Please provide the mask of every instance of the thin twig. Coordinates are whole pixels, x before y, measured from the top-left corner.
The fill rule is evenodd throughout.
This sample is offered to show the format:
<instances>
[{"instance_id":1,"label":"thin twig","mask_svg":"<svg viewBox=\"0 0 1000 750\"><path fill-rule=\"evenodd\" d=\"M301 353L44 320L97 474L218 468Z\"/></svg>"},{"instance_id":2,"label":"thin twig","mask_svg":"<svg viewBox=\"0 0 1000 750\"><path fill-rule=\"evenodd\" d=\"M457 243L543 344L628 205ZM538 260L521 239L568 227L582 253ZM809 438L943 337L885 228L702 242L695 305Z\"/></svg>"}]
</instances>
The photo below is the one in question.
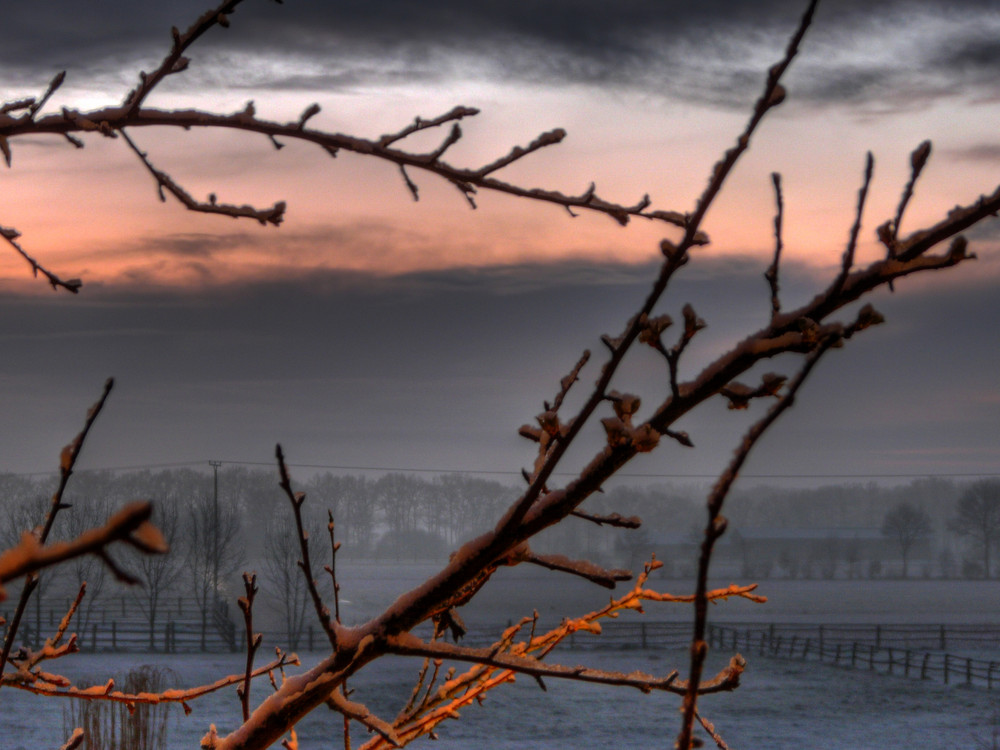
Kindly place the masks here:
<instances>
[{"instance_id":1,"label":"thin twig","mask_svg":"<svg viewBox=\"0 0 1000 750\"><path fill-rule=\"evenodd\" d=\"M783 203L780 174L776 172L771 174L775 195L776 209L774 221L775 250L772 262L765 273L765 278L769 285L771 293L771 303L772 317L777 315L780 311L779 284L779 270L780 258L783 247L782 236L783 210Z\"/></svg>"},{"instance_id":2,"label":"thin twig","mask_svg":"<svg viewBox=\"0 0 1000 750\"><path fill-rule=\"evenodd\" d=\"M113 378L105 381L101 395L88 411L83 428L70 444L63 448L60 457L60 480L56 491L52 497L43 527L37 538L38 545L44 545L47 539L58 512L65 507L62 498L78 457L91 428L106 403L114 384ZM22 590L13 618L9 623L0 658L0 675L2 675L27 604L37 584L37 576L21 567L25 571L15 575L28 575ZM8 578L4 578L0 565L0 587ZM24 539L21 544L30 544L30 540Z\"/></svg>"},{"instance_id":3,"label":"thin twig","mask_svg":"<svg viewBox=\"0 0 1000 750\"><path fill-rule=\"evenodd\" d=\"M262 634L253 632L253 623L252 610L255 597L258 592L255 574L244 572L243 577L245 596L239 599L238 603L244 617L246 637L246 660L243 684L238 690L242 710L243 720L246 721L250 715L250 689L253 671L254 656L262 641Z\"/></svg>"},{"instance_id":4,"label":"thin twig","mask_svg":"<svg viewBox=\"0 0 1000 750\"><path fill-rule=\"evenodd\" d=\"M281 480L280 485L292 505L300 547L301 555L299 566L303 575L319 621L330 642L331 646L336 650L338 641L336 625L331 620L329 611L323 602L312 573L312 569L309 552L308 535L305 529L301 509L306 494L294 492L282 449L279 443L276 447L276 455Z\"/></svg>"},{"instance_id":5,"label":"thin twig","mask_svg":"<svg viewBox=\"0 0 1000 750\"><path fill-rule=\"evenodd\" d=\"M133 151L157 182L160 199L165 201L164 190L170 193L190 211L222 215L234 218L251 218L263 225L269 224L277 226L283 221L286 205L284 201L278 201L271 208L259 209L249 205L238 206L230 204L217 203L213 193L208 202L200 202L196 200L167 174L156 168L150 161L147 154L140 150L123 128L119 132L129 147Z\"/></svg>"},{"instance_id":6,"label":"thin twig","mask_svg":"<svg viewBox=\"0 0 1000 750\"><path fill-rule=\"evenodd\" d=\"M822 356L840 340L840 336L832 334L826 336L807 357L795 377L788 385L787 390L769 410L764 417L751 426L731 460L712 488L707 501L708 518L700 551L696 589L694 631L692 636L690 674L684 699L682 727L675 747L686 750L692 746L692 733L699 691L700 679L708 647L705 638L707 622L708 589L707 584L709 565L715 543L726 530L726 521L721 512L725 500L742 467L754 446L781 414L794 403L796 394Z\"/></svg>"}]
</instances>

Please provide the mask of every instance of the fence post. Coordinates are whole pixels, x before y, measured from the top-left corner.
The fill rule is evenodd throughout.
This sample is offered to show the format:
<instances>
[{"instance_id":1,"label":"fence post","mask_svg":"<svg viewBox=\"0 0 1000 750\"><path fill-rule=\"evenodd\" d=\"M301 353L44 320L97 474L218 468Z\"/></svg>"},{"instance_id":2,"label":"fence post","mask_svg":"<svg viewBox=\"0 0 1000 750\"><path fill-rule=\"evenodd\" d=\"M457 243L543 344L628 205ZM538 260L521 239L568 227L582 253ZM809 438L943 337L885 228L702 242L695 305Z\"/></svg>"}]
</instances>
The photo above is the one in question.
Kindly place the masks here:
<instances>
[{"instance_id":1,"label":"fence post","mask_svg":"<svg viewBox=\"0 0 1000 750\"><path fill-rule=\"evenodd\" d=\"M874 670L874 660L875 646L869 646L869 669L870 671Z\"/></svg>"},{"instance_id":2,"label":"fence post","mask_svg":"<svg viewBox=\"0 0 1000 750\"><path fill-rule=\"evenodd\" d=\"M927 672L928 664L930 657L930 653L925 652L922 662L921 671L921 679L923 680L927 678Z\"/></svg>"},{"instance_id":3,"label":"fence post","mask_svg":"<svg viewBox=\"0 0 1000 750\"><path fill-rule=\"evenodd\" d=\"M909 677L911 657L911 651L908 649L905 650L904 672L904 676Z\"/></svg>"},{"instance_id":4,"label":"fence post","mask_svg":"<svg viewBox=\"0 0 1000 750\"><path fill-rule=\"evenodd\" d=\"M852 642L851 661L851 667L854 668L856 664L857 651L858 641Z\"/></svg>"},{"instance_id":5,"label":"fence post","mask_svg":"<svg viewBox=\"0 0 1000 750\"><path fill-rule=\"evenodd\" d=\"M806 637L801 659L806 660L810 649L811 643L811 639Z\"/></svg>"},{"instance_id":6,"label":"fence post","mask_svg":"<svg viewBox=\"0 0 1000 750\"><path fill-rule=\"evenodd\" d=\"M881 625L876 625L876 642L875 647L881 647L881 629L882 631Z\"/></svg>"},{"instance_id":7,"label":"fence post","mask_svg":"<svg viewBox=\"0 0 1000 750\"><path fill-rule=\"evenodd\" d=\"M838 642L836 645L835 660L835 665L839 665L841 654L841 643Z\"/></svg>"},{"instance_id":8,"label":"fence post","mask_svg":"<svg viewBox=\"0 0 1000 750\"><path fill-rule=\"evenodd\" d=\"M949 681L949 654L945 653L944 656L944 684L948 685Z\"/></svg>"}]
</instances>

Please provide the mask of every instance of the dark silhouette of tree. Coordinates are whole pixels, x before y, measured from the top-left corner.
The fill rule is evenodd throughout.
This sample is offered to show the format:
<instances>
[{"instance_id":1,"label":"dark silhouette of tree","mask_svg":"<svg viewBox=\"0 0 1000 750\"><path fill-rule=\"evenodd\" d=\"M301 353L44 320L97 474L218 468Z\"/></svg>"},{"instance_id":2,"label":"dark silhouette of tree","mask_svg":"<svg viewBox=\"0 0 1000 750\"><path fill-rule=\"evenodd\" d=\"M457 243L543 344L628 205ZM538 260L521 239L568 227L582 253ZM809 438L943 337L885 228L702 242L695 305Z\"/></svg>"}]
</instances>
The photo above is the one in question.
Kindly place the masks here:
<instances>
[{"instance_id":1,"label":"dark silhouette of tree","mask_svg":"<svg viewBox=\"0 0 1000 750\"><path fill-rule=\"evenodd\" d=\"M990 578L992 574L991 556L993 547L1000 541L1000 479L984 479L969 485L959 498L955 515L949 523L949 529L964 538L968 539L974 549L981 555L983 574L986 578Z\"/></svg>"},{"instance_id":2,"label":"dark silhouette of tree","mask_svg":"<svg viewBox=\"0 0 1000 750\"><path fill-rule=\"evenodd\" d=\"M224 499L221 503L211 495L203 492L196 495L185 509L183 525L183 535L185 539L187 591L194 597L201 619L201 648L205 647L208 628L226 598L224 584L244 565L246 558L246 548L241 532L243 510L237 505Z\"/></svg>"},{"instance_id":3,"label":"dark silhouette of tree","mask_svg":"<svg viewBox=\"0 0 1000 750\"><path fill-rule=\"evenodd\" d=\"M931 520L927 513L906 502L901 502L889 510L885 515L881 529L882 535L892 540L898 545L903 562L902 577L907 579L909 556L911 551L916 543L930 535L932 528Z\"/></svg>"},{"instance_id":4,"label":"dark silhouette of tree","mask_svg":"<svg viewBox=\"0 0 1000 750\"><path fill-rule=\"evenodd\" d=\"M163 494L156 498L154 521L173 553L168 555L147 555L140 550L130 551L130 562L139 585L129 589L132 598L143 613L148 629L148 643L150 650L159 650L163 645L162 637L164 632L159 626L165 598L182 578L185 568L185 542L181 502L177 496Z\"/></svg>"},{"instance_id":5,"label":"dark silhouette of tree","mask_svg":"<svg viewBox=\"0 0 1000 750\"><path fill-rule=\"evenodd\" d=\"M284 514L270 517L265 527L263 569L262 581L265 594L274 604L280 615L288 648L298 649L306 627L309 598L306 582L299 567L300 552L294 522Z\"/></svg>"}]
</instances>

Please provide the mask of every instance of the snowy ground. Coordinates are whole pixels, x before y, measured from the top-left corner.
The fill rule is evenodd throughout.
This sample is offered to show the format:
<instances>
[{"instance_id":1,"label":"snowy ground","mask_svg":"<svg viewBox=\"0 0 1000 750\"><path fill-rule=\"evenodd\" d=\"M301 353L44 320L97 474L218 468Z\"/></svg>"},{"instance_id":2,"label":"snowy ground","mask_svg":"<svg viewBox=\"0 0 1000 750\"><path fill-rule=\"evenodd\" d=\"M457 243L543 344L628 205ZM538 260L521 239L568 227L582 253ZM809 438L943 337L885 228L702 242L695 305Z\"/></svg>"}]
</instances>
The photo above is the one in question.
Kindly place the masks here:
<instances>
[{"instance_id":1,"label":"snowy ground","mask_svg":"<svg viewBox=\"0 0 1000 750\"><path fill-rule=\"evenodd\" d=\"M752 658L743 686L736 693L703 698L702 708L733 748L818 748L856 750L905 747L914 750L977 746L976 740L988 740L997 720L997 694L983 690L941 685L807 663ZM462 719L441 727L439 742L419 741L412 747L457 750L473 746L486 750L530 747L539 749L670 748L679 722L675 697L548 681L548 692L542 693L531 680L524 679L495 691L484 705L464 709ZM4 750L34 750L59 747L63 739L62 717L56 701L36 699L13 690L4 690L0 742ZM170 748L195 748L210 723L215 722L221 730L232 728L240 713L233 688L194 703L190 717L175 711L170 728ZM376 711L391 717L415 672L417 663L399 660L353 681L357 698ZM564 661L608 668L640 668L663 674L681 663L683 652L663 653L570 653ZM239 656L205 658L186 656L169 664L183 673L185 685L208 680L223 672L238 672L241 668ZM300 727L300 747L304 750L338 747L338 721L326 710L314 712ZM135 662L121 657L83 656L75 660L73 672L105 675L126 670ZM363 737L355 735L355 747Z\"/></svg>"},{"instance_id":2,"label":"snowy ground","mask_svg":"<svg viewBox=\"0 0 1000 750\"><path fill-rule=\"evenodd\" d=\"M969 624L1000 621L1000 582L976 580L800 580L778 579L761 581L757 591L770 599L763 605L735 599L711 608L711 616L718 621L841 623L934 623ZM581 580L528 566L512 569L500 569L462 614L469 623L501 624L530 615L536 608L543 620L556 625L564 616L581 614L605 605L612 592ZM342 611L359 622L375 614L399 595L437 570L433 566L405 563L398 566L378 565L343 565L342 594L349 602ZM689 605L651 605L647 617L660 621L689 621L692 612ZM694 585L688 581L654 577L648 586L676 594L692 593ZM711 582L716 586L747 582L727 579ZM618 586L623 592L628 583Z\"/></svg>"},{"instance_id":3,"label":"snowy ground","mask_svg":"<svg viewBox=\"0 0 1000 750\"><path fill-rule=\"evenodd\" d=\"M904 747L912 750L989 747L1000 720L1000 692L880 675L810 662L784 661L749 655L750 665L738 692L704 698L703 709L734 749L799 747L860 750ZM464 709L462 720L442 726L438 743L420 741L413 746L439 750L524 748L589 750L599 748L670 748L679 719L676 697L547 680L548 692L542 693L532 680L522 679L491 694L484 705ZM765 606L733 601L712 608L714 619L767 622L966 623L1000 621L1000 583L923 581L770 581L760 587L771 599ZM472 622L505 622L537 608L551 622L563 614L579 614L607 602L607 592L563 584L538 596L535 586L553 579L545 574L504 571L466 618ZM64 661L60 671L75 679L86 677L98 682L124 674L130 667L163 659L180 675L181 687L199 684L242 671L241 655L104 655L77 655ZM0 692L0 750L33 750L58 747L65 738L60 701L39 699L12 689ZM420 566L372 567L344 575L344 594L358 618L374 611L430 572ZM399 659L373 665L351 682L358 698L378 714L391 718L405 697L420 663ZM211 722L224 732L238 722L239 706L233 687L193 703L194 712L185 718L178 710L170 721L171 748L195 748ZM684 651L587 652L564 652L561 662L611 669L641 669L660 675L685 666ZM335 747L339 723L327 710L318 710L299 727L301 750ZM650 620L679 620L691 617L688 606L649 607ZM683 581L656 581L662 588L680 593L689 587ZM1000 648L977 656L1000 660ZM315 663L320 654L302 654L305 663ZM263 683L252 694L259 700L267 690ZM715 668L729 655L713 654Z\"/></svg>"}]
</instances>

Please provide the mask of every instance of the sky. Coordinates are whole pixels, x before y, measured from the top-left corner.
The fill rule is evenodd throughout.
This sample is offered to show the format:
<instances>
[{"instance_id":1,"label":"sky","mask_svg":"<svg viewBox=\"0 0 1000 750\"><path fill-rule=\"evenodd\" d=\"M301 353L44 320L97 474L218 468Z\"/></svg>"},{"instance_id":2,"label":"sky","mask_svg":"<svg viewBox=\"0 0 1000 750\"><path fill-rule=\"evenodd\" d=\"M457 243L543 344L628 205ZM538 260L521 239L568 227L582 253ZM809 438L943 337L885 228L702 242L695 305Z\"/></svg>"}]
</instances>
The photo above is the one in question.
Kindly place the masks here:
<instances>
[{"instance_id":1,"label":"sky","mask_svg":"<svg viewBox=\"0 0 1000 750\"><path fill-rule=\"evenodd\" d=\"M117 387L81 460L85 469L223 460L267 463L280 441L293 465L516 472L534 457L516 429L537 415L584 348L600 349L599 335L618 332L647 291L667 227L567 213L560 208L483 192L473 212L450 184L413 172L421 197L415 203L394 166L346 154L335 159L297 143L278 151L258 135L132 129L139 146L193 194L239 204L289 202L281 228L191 214L172 202L160 203L150 177L120 142L92 136L79 151L57 137L12 139L13 165L1 175L0 224L19 229L25 249L62 276L84 280L80 296L52 292L12 253L0 254L0 471L49 472L108 375ZM580 193L593 180L602 196L629 205L648 192L656 208L690 211L717 158L742 129L769 65L777 61L805 3L722 0L703 2L318 2L246 0L227 29L215 29L191 50L192 66L153 94L151 106L236 111L253 99L259 115L292 120L313 101L323 107L312 126L371 138L462 105L480 108L446 158L463 167L483 164L555 126L567 129L567 140L497 174L520 184ZM807 300L834 271L850 227L867 150L876 157L875 180L862 232L861 261L877 257L874 228L894 213L913 147L930 138L935 149L903 228L914 231L1000 183L1000 10L987 1L869 3L826 0L787 78L788 100L768 117L705 223L713 244L699 250L661 306L675 316L690 301L709 325L688 356L684 376L766 322L769 292L761 276L773 252L771 171L783 174L785 205L785 307ZM983 225L969 234L980 260L929 278L903 281L872 300L889 321L831 355L753 456L747 474L864 480L874 475L1000 474L1000 298L1000 225ZM186 27L206 6L192 0L154 4L97 0L81 13L77 2L46 0L8 7L0 34L0 98L36 96L61 69L68 77L45 110L113 104L168 50L170 26ZM665 478L713 475L749 422L712 401L685 422L697 449L667 447L628 466L627 474ZM615 384L655 404L667 387L662 364L640 352ZM587 459L595 441L570 455L569 470ZM444 134L435 132L412 146L431 149Z\"/></svg>"}]
</instances>

